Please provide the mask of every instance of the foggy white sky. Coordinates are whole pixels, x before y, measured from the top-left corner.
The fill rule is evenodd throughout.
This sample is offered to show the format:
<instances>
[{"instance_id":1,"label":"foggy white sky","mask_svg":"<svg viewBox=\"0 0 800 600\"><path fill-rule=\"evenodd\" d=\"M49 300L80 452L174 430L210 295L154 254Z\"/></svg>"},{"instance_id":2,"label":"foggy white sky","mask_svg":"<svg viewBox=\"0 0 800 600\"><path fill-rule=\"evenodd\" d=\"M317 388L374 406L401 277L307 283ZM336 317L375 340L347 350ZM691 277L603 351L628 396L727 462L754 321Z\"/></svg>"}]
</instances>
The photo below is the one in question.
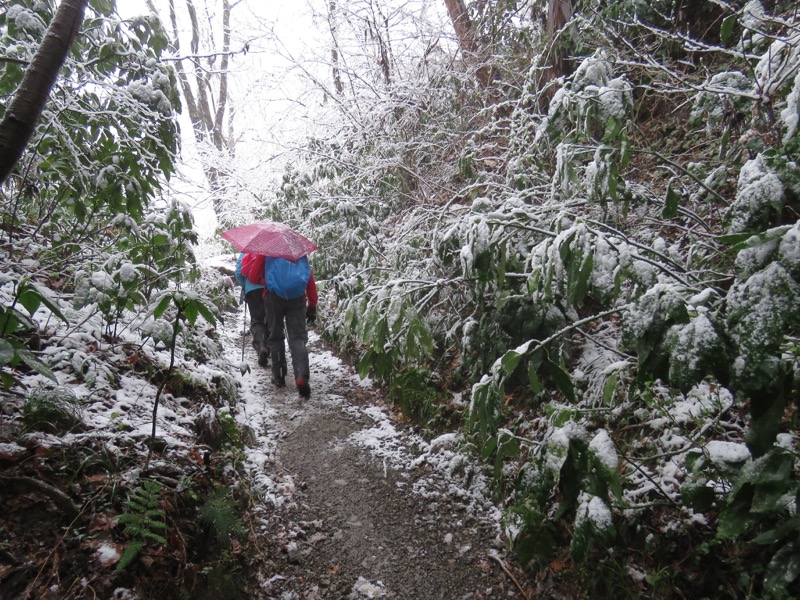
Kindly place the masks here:
<instances>
[{"instance_id":1,"label":"foggy white sky","mask_svg":"<svg viewBox=\"0 0 800 600\"><path fill-rule=\"evenodd\" d=\"M293 64L281 56L288 53L296 57L307 55L308 44L313 44L313 27L305 2L265 2L261 0L241 0L231 12L231 50L238 53L230 58L228 85L230 101L235 111L234 129L237 140L237 162L243 163L243 171L263 180L282 172L287 145L305 137L308 120L308 107L302 99L302 87ZM187 112L181 114L182 144L182 165L180 169L184 179L198 184L173 182L181 199L192 208L201 235L211 235L216 225L216 218L210 205ZM118 0L117 5L120 17L128 18L149 12L144 0ZM168 20L168 0L154 0L162 20ZM198 15L203 23L202 2L197 2ZM190 44L187 39L181 47L185 54ZM248 53L239 52L248 43ZM179 18L184 13L178 3ZM213 1L207 4L219 5Z\"/></svg>"},{"instance_id":2,"label":"foggy white sky","mask_svg":"<svg viewBox=\"0 0 800 600\"><path fill-rule=\"evenodd\" d=\"M328 126L343 127L343 115L322 89L332 93L331 44L332 36L327 18L328 0L295 0L288 2L261 0L241 0L234 3L231 16L231 50L235 53L229 61L229 98L235 112L236 173L251 183L249 190L283 174L285 161L292 157L292 148L303 143L310 135L319 136ZM352 75L349 85L362 86L359 90L349 90L351 98L361 93L380 98L385 92L381 79L379 61L371 27L377 26L390 44L390 50L400 69L394 76L408 78L411 85L425 48L445 48L452 33L442 0L402 0L374 3L363 1L341 2L336 38ZM185 112L182 116L184 173L197 163L191 127ZM219 15L205 15L205 4L213 11L219 6L218 0L195 1L201 28L210 21L215 23L215 40L221 36ZM124 19L149 12L143 0L118 0L118 12ZM207 194L199 189L186 193L195 212ZM168 23L168 0L153 0L162 19ZM178 26L187 32L187 39L180 44L185 55L189 49L188 26L184 27ZM189 180L203 182L202 172L189 173ZM183 2L176 2L179 17L186 14ZM315 8L326 16L314 15ZM247 53L238 52L247 44ZM207 224L208 218L196 219ZM360 110L357 102L351 109Z\"/></svg>"}]
</instances>

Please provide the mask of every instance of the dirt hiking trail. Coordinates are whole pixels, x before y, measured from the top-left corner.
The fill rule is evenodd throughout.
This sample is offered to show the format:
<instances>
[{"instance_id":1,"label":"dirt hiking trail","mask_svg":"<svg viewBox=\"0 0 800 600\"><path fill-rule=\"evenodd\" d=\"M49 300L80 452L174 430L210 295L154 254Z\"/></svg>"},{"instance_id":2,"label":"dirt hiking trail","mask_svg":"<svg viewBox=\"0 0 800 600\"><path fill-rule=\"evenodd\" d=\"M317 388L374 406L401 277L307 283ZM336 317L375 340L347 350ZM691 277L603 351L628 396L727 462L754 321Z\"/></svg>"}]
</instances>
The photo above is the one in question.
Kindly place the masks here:
<instances>
[{"instance_id":1,"label":"dirt hiking trail","mask_svg":"<svg viewBox=\"0 0 800 600\"><path fill-rule=\"evenodd\" d=\"M264 598L290 600L384 598L411 600L524 598L518 583L524 579L506 552L500 533L498 510L490 503L487 485L477 466L452 446L454 434L427 441L388 410L377 388L360 381L354 370L335 357L312 330L309 343L312 395L306 401L296 392L290 367L286 388L279 390L270 383L269 368L259 368L248 341L244 359L252 370L241 379L243 404L239 419L252 427L256 442L247 454L255 489L263 494L263 503L256 507L261 525L258 562L264 564L256 583ZM231 359L242 359L242 328L226 342Z\"/></svg>"}]
</instances>

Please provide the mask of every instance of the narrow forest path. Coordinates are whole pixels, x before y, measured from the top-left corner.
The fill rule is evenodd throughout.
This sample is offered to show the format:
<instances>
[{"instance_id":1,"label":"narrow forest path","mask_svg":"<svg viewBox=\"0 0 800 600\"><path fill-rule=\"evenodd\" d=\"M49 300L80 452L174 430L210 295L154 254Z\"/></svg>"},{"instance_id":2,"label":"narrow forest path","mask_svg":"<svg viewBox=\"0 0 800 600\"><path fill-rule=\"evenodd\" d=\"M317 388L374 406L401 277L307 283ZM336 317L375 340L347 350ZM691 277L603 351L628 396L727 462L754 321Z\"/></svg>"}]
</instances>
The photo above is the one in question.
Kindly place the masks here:
<instances>
[{"instance_id":1,"label":"narrow forest path","mask_svg":"<svg viewBox=\"0 0 800 600\"><path fill-rule=\"evenodd\" d=\"M498 510L491 504L485 480L474 463L451 447L454 435L446 435L429 442L391 415L376 388L359 380L354 371L330 352L314 332L310 332L310 351L312 396L303 401L292 384L279 391L269 381L269 369L259 368L248 342L244 357L252 370L243 376L239 420L252 428L257 441L247 451L251 480L260 500L254 508L260 522L260 556L253 560L262 564L258 585L260 597L285 600L324 598L391 598L411 600L442 599L523 598L514 579L520 581L501 540ZM229 356L236 365L242 357L242 322L239 318L238 336L231 327L225 342Z\"/></svg>"}]
</instances>

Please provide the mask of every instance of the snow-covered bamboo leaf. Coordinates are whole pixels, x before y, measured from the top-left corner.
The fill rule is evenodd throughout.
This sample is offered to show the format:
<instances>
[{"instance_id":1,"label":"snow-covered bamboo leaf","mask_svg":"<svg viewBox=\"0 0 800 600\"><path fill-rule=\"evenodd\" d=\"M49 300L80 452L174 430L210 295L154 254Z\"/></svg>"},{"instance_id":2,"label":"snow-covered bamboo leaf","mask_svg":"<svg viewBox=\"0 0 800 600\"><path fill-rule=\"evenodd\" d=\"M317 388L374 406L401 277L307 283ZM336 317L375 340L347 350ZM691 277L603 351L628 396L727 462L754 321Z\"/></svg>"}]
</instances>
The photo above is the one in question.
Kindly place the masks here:
<instances>
[{"instance_id":1,"label":"snow-covered bamboo leaf","mask_svg":"<svg viewBox=\"0 0 800 600\"><path fill-rule=\"evenodd\" d=\"M570 280L569 299L572 304L582 304L588 290L588 285L592 272L594 261L593 253L589 252L581 263L577 262L573 263L581 266Z\"/></svg>"},{"instance_id":2,"label":"snow-covered bamboo leaf","mask_svg":"<svg viewBox=\"0 0 800 600\"><path fill-rule=\"evenodd\" d=\"M603 404L607 406L611 404L617 389L617 373L611 373L606 379L603 386Z\"/></svg>"},{"instance_id":3,"label":"snow-covered bamboo leaf","mask_svg":"<svg viewBox=\"0 0 800 600\"><path fill-rule=\"evenodd\" d=\"M188 320L191 325L195 325L197 318L199 314L199 310L196 302L192 301L188 301L181 306L181 312L184 317Z\"/></svg>"},{"instance_id":4,"label":"snow-covered bamboo leaf","mask_svg":"<svg viewBox=\"0 0 800 600\"><path fill-rule=\"evenodd\" d=\"M422 356L426 353L432 356L434 349L434 341L431 332L425 323L421 319L417 329L416 336L418 346L423 352L419 354Z\"/></svg>"},{"instance_id":5,"label":"snow-covered bamboo leaf","mask_svg":"<svg viewBox=\"0 0 800 600\"><path fill-rule=\"evenodd\" d=\"M500 430L497 435L497 445L495 459L495 472L499 474L502 470L505 460L511 458L518 458L520 449L519 445L519 441L505 430Z\"/></svg>"},{"instance_id":6,"label":"snow-covered bamboo leaf","mask_svg":"<svg viewBox=\"0 0 800 600\"><path fill-rule=\"evenodd\" d=\"M732 14L723 19L720 30L720 40L723 45L728 45L732 39L733 33L738 21L738 14Z\"/></svg>"},{"instance_id":7,"label":"snow-covered bamboo leaf","mask_svg":"<svg viewBox=\"0 0 800 600\"><path fill-rule=\"evenodd\" d=\"M34 289L26 288L19 291L18 299L19 303L23 305L29 313L32 316L38 309L41 304L41 297Z\"/></svg>"},{"instance_id":8,"label":"snow-covered bamboo leaf","mask_svg":"<svg viewBox=\"0 0 800 600\"><path fill-rule=\"evenodd\" d=\"M9 373L3 370L0 370L0 382L5 389L9 389L20 382L20 381Z\"/></svg>"},{"instance_id":9,"label":"snow-covered bamboo leaf","mask_svg":"<svg viewBox=\"0 0 800 600\"><path fill-rule=\"evenodd\" d=\"M377 319L375 324L375 328L373 332L371 341L376 348L382 348L387 342L389 338L389 327L386 316L384 316Z\"/></svg>"},{"instance_id":10,"label":"snow-covered bamboo leaf","mask_svg":"<svg viewBox=\"0 0 800 600\"><path fill-rule=\"evenodd\" d=\"M26 348L17 348L16 351L17 355L23 363L38 373L53 381L57 381L57 377L50 367L35 356L31 351Z\"/></svg>"},{"instance_id":11,"label":"snow-covered bamboo leaf","mask_svg":"<svg viewBox=\"0 0 800 600\"><path fill-rule=\"evenodd\" d=\"M558 388L564 396L569 402L575 402L576 397L574 384L570 375L561 365L549 359L546 362L549 373Z\"/></svg>"},{"instance_id":12,"label":"snow-covered bamboo leaf","mask_svg":"<svg viewBox=\"0 0 800 600\"><path fill-rule=\"evenodd\" d=\"M605 144L610 144L616 141L619 137L622 130L623 124L621 120L615 117L610 117L605 125L605 130L601 142Z\"/></svg>"},{"instance_id":13,"label":"snow-covered bamboo leaf","mask_svg":"<svg viewBox=\"0 0 800 600\"><path fill-rule=\"evenodd\" d=\"M497 448L498 440L498 435L491 435L484 443L482 449L481 454L484 459L489 459L495 452Z\"/></svg>"},{"instance_id":14,"label":"snow-covered bamboo leaf","mask_svg":"<svg viewBox=\"0 0 800 600\"><path fill-rule=\"evenodd\" d=\"M390 377L392 369L394 365L392 354L385 352L376 352L373 357L373 370L376 378L380 380L385 380Z\"/></svg>"},{"instance_id":15,"label":"snow-covered bamboo leaf","mask_svg":"<svg viewBox=\"0 0 800 600\"><path fill-rule=\"evenodd\" d=\"M629 139L626 138L621 141L620 147L620 154L619 165L624 169L629 166L633 150L633 145Z\"/></svg>"},{"instance_id":16,"label":"snow-covered bamboo leaf","mask_svg":"<svg viewBox=\"0 0 800 600\"><path fill-rule=\"evenodd\" d=\"M541 393L543 389L541 381L538 375L538 370L534 365L529 365L528 371L530 390L535 394Z\"/></svg>"},{"instance_id":17,"label":"snow-covered bamboo leaf","mask_svg":"<svg viewBox=\"0 0 800 600\"><path fill-rule=\"evenodd\" d=\"M394 307L395 302L391 302L389 309L389 319L391 319L391 333L395 336L399 334L405 325L406 304L402 302L396 302L400 306Z\"/></svg>"},{"instance_id":18,"label":"snow-covered bamboo leaf","mask_svg":"<svg viewBox=\"0 0 800 600\"><path fill-rule=\"evenodd\" d=\"M350 304L345 312L343 320L343 327L348 330L355 330L356 324L355 310L352 304Z\"/></svg>"},{"instance_id":19,"label":"snow-covered bamboo leaf","mask_svg":"<svg viewBox=\"0 0 800 600\"><path fill-rule=\"evenodd\" d=\"M217 311L213 308L207 305L200 299L196 299L192 301L195 305L199 314L211 325L217 325L218 316L214 313ZM221 321L221 318L218 319Z\"/></svg>"},{"instance_id":20,"label":"snow-covered bamboo leaf","mask_svg":"<svg viewBox=\"0 0 800 600\"><path fill-rule=\"evenodd\" d=\"M0 338L0 367L11 364L14 360L16 356L16 353L15 349L11 343L5 339Z\"/></svg>"},{"instance_id":21,"label":"snow-covered bamboo leaf","mask_svg":"<svg viewBox=\"0 0 800 600\"><path fill-rule=\"evenodd\" d=\"M162 316L172 303L173 301L173 294L164 294L155 306L152 312L154 318L158 318Z\"/></svg>"},{"instance_id":22,"label":"snow-covered bamboo leaf","mask_svg":"<svg viewBox=\"0 0 800 600\"><path fill-rule=\"evenodd\" d=\"M107 16L111 15L115 9L116 5L116 0L91 0L90 4L93 9L99 14Z\"/></svg>"},{"instance_id":23,"label":"snow-covered bamboo leaf","mask_svg":"<svg viewBox=\"0 0 800 600\"><path fill-rule=\"evenodd\" d=\"M608 178L608 197L612 202L616 202L618 198L619 174L618 168L615 162L611 162L609 165Z\"/></svg>"},{"instance_id":24,"label":"snow-covered bamboo leaf","mask_svg":"<svg viewBox=\"0 0 800 600\"><path fill-rule=\"evenodd\" d=\"M373 360L375 355L375 351L371 348L368 348L365 352L359 362L357 369L359 375L361 379L366 379L370 373L373 368Z\"/></svg>"},{"instance_id":25,"label":"snow-covered bamboo leaf","mask_svg":"<svg viewBox=\"0 0 800 600\"><path fill-rule=\"evenodd\" d=\"M4 310L0 308L0 334L5 335L9 335L17 333L23 330L33 330L35 326L28 316L14 308L8 308Z\"/></svg>"},{"instance_id":26,"label":"snow-covered bamboo leaf","mask_svg":"<svg viewBox=\"0 0 800 600\"><path fill-rule=\"evenodd\" d=\"M662 212L662 217L667 218L672 218L677 216L680 203L681 195L675 188L671 180L666 191L664 206Z\"/></svg>"},{"instance_id":27,"label":"snow-covered bamboo leaf","mask_svg":"<svg viewBox=\"0 0 800 600\"><path fill-rule=\"evenodd\" d=\"M771 592L780 595L785 594L788 586L800 577L800 545L795 539L782 543L769 562L764 578L764 587ZM796 533L800 526L795 522L794 531L788 534ZM798 517L793 518L796 522Z\"/></svg>"},{"instance_id":28,"label":"snow-covered bamboo leaf","mask_svg":"<svg viewBox=\"0 0 800 600\"><path fill-rule=\"evenodd\" d=\"M514 372L523 356L522 354L514 350L510 350L503 355L501 359L501 366L506 375L509 376Z\"/></svg>"},{"instance_id":29,"label":"snow-covered bamboo leaf","mask_svg":"<svg viewBox=\"0 0 800 600\"><path fill-rule=\"evenodd\" d=\"M575 232L573 231L563 239L559 245L558 251L562 262L567 263L569 259L570 255L573 251L572 247L572 243L575 238Z\"/></svg>"}]
</instances>

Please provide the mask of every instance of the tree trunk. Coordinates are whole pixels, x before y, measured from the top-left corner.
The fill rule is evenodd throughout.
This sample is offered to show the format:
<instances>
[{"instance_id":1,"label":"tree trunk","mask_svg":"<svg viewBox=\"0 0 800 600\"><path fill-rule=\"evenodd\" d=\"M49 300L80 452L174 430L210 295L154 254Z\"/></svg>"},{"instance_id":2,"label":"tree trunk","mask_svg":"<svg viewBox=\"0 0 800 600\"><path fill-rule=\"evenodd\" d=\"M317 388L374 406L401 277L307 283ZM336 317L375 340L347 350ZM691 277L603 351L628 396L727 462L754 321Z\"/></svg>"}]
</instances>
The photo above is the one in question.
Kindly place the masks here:
<instances>
[{"instance_id":1,"label":"tree trunk","mask_svg":"<svg viewBox=\"0 0 800 600\"><path fill-rule=\"evenodd\" d=\"M214 121L215 145L219 150L229 150L233 142L233 138L227 139L223 136L223 120L228 101L228 67L229 69L231 31L230 27L231 7L229 0L223 0L223 44L221 60L219 71L219 86L217 102L217 110Z\"/></svg>"},{"instance_id":2,"label":"tree trunk","mask_svg":"<svg viewBox=\"0 0 800 600\"><path fill-rule=\"evenodd\" d=\"M379 24L374 20L367 20L366 24L372 41L377 45L377 53L376 60L381 69L384 81L387 86L391 85L391 80L390 59L386 44L382 36Z\"/></svg>"},{"instance_id":3,"label":"tree trunk","mask_svg":"<svg viewBox=\"0 0 800 600\"><path fill-rule=\"evenodd\" d=\"M572 0L548 0L546 30L548 41L549 58L547 63L543 64L543 71L540 78L540 87L546 86L549 82L562 76L567 73L566 56L564 51L555 43L557 34L571 19L573 12ZM550 93L545 95L549 97Z\"/></svg>"},{"instance_id":4,"label":"tree trunk","mask_svg":"<svg viewBox=\"0 0 800 600\"><path fill-rule=\"evenodd\" d=\"M222 0L222 48L218 54L221 58L219 66L214 65L215 56L208 59L212 64L204 65L200 56L200 28L193 0L185 0L186 8L191 25L190 51L192 55L188 60L195 66L190 72L183 68L183 60L178 61L178 76L196 140L200 143L209 143L221 154L233 155L234 141L232 115L229 111L227 123L224 115L228 107L228 69L230 57L230 22L232 6L230 0ZM215 213L219 216L224 206L224 200L222 190L222 172L213 159L209 161L203 161L202 167L211 191ZM171 48L177 58L181 52L176 10L174 0L169 0L168 7L172 33ZM208 74L213 73L219 85L216 98ZM194 88L190 80L189 72L194 74Z\"/></svg>"},{"instance_id":5,"label":"tree trunk","mask_svg":"<svg viewBox=\"0 0 800 600\"><path fill-rule=\"evenodd\" d=\"M36 124L43 110L55 81L82 23L88 0L62 0L40 46L33 58L0 124L0 185L6 180L23 153L35 130Z\"/></svg>"},{"instance_id":6,"label":"tree trunk","mask_svg":"<svg viewBox=\"0 0 800 600\"><path fill-rule=\"evenodd\" d=\"M548 39L552 42L556 34L568 23L572 16L573 8L571 0L549 0L548 4L547 21L547 33Z\"/></svg>"},{"instance_id":7,"label":"tree trunk","mask_svg":"<svg viewBox=\"0 0 800 600\"><path fill-rule=\"evenodd\" d=\"M465 55L471 55L475 53L476 49L476 45L474 37L473 26L469 17L463 0L444 0L459 43L460 48Z\"/></svg>"},{"instance_id":8,"label":"tree trunk","mask_svg":"<svg viewBox=\"0 0 800 600\"><path fill-rule=\"evenodd\" d=\"M329 25L332 37L332 42L331 55L334 86L337 94L341 96L344 91L339 64L338 44L336 18L336 0L330 0L328 17Z\"/></svg>"},{"instance_id":9,"label":"tree trunk","mask_svg":"<svg viewBox=\"0 0 800 600\"><path fill-rule=\"evenodd\" d=\"M491 70L483 61L478 50L475 27L470 18L463 0L444 0L449 15L454 28L461 51L468 63L477 64L476 77L483 88L488 87L491 80Z\"/></svg>"}]
</instances>

